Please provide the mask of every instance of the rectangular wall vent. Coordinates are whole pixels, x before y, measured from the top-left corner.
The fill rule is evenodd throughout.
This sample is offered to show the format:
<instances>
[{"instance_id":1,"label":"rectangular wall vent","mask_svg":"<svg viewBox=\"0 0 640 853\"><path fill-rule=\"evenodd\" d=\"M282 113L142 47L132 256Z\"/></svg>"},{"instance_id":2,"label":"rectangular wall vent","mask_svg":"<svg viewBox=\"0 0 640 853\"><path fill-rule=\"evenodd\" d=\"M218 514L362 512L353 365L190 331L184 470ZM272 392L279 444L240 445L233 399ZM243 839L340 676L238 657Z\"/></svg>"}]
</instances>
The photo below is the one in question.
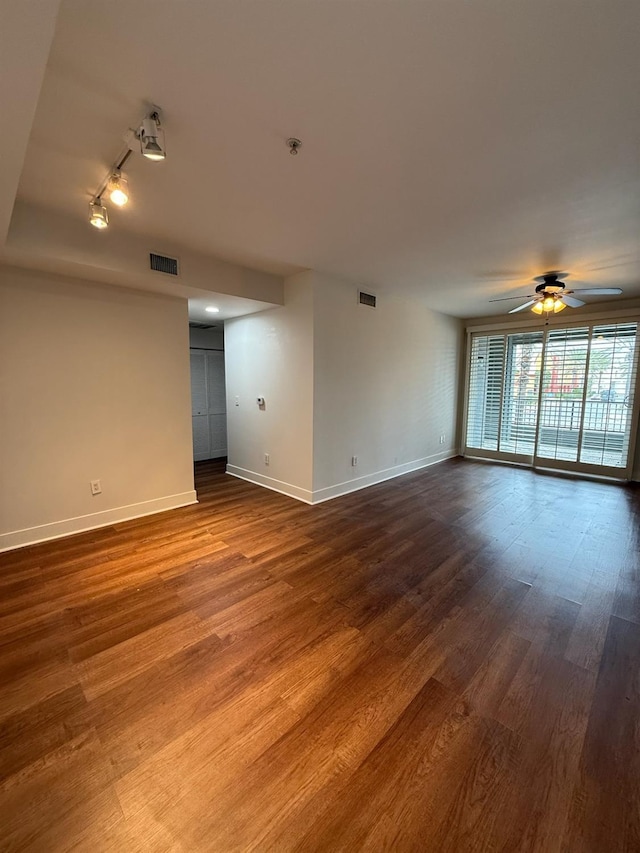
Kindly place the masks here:
<instances>
[{"instance_id":1,"label":"rectangular wall vent","mask_svg":"<svg viewBox=\"0 0 640 853\"><path fill-rule=\"evenodd\" d=\"M177 259L152 253L150 253L150 266L151 270L158 271L169 275L178 276L178 261Z\"/></svg>"},{"instance_id":2,"label":"rectangular wall vent","mask_svg":"<svg viewBox=\"0 0 640 853\"><path fill-rule=\"evenodd\" d=\"M197 322L193 321L194 322L189 322L189 327L191 328L204 330L208 330L216 328L216 325L211 325Z\"/></svg>"},{"instance_id":3,"label":"rectangular wall vent","mask_svg":"<svg viewBox=\"0 0 640 853\"><path fill-rule=\"evenodd\" d=\"M359 303L370 307L375 308L376 306L376 296L374 295L359 291Z\"/></svg>"}]
</instances>

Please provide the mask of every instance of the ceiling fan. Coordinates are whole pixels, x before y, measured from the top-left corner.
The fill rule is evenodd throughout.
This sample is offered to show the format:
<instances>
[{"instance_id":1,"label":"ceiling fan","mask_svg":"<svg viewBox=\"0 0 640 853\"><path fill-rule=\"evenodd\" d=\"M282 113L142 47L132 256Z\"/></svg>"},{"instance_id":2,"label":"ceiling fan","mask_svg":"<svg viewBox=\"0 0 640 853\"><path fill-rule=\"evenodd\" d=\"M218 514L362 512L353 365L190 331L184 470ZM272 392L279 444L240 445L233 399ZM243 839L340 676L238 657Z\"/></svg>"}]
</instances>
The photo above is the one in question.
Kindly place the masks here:
<instances>
[{"instance_id":1,"label":"ceiling fan","mask_svg":"<svg viewBox=\"0 0 640 853\"><path fill-rule=\"evenodd\" d=\"M529 308L535 313L548 315L562 311L566 307L577 308L586 304L582 299L576 298L576 295L620 295L623 291L617 287L610 288L596 287L567 290L560 277L566 278L570 274L557 272L549 272L535 278L538 283L533 294L529 294L525 296L507 297L490 300L491 302L504 301L515 299L526 299L527 301L507 313L516 313Z\"/></svg>"}]
</instances>

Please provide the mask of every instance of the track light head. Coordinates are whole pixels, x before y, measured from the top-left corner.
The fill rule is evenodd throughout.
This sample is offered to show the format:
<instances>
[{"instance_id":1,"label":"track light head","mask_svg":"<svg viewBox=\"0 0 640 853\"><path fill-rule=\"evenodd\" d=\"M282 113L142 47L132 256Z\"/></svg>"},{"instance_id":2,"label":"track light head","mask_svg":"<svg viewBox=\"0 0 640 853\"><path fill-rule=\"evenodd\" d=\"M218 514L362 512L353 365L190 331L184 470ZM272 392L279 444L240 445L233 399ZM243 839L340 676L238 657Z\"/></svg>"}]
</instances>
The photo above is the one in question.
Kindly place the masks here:
<instances>
[{"instance_id":1,"label":"track light head","mask_svg":"<svg viewBox=\"0 0 640 853\"><path fill-rule=\"evenodd\" d=\"M100 230L108 228L108 213L106 208L102 204L101 198L98 197L89 204L89 209L90 215L89 220L91 225Z\"/></svg>"},{"instance_id":2,"label":"track light head","mask_svg":"<svg viewBox=\"0 0 640 853\"><path fill-rule=\"evenodd\" d=\"M109 180L108 185L108 189L110 200L115 204L120 207L124 206L129 201L129 193L128 182L126 178L119 169L116 169Z\"/></svg>"},{"instance_id":3,"label":"track light head","mask_svg":"<svg viewBox=\"0 0 640 853\"><path fill-rule=\"evenodd\" d=\"M155 109L143 121L138 133L141 147L141 153L148 159L155 161L160 161L166 159L166 152L164 144L164 132L161 126L159 112Z\"/></svg>"}]
</instances>

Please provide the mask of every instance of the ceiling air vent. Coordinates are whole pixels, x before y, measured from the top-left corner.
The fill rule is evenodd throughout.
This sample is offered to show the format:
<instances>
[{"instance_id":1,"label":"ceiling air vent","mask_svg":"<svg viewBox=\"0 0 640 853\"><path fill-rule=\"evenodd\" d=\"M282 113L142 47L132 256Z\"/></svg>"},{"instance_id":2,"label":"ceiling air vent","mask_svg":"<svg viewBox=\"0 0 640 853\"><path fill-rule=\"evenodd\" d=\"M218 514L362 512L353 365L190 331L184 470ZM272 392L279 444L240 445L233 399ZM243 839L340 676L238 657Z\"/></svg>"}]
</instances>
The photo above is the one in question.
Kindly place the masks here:
<instances>
[{"instance_id":1,"label":"ceiling air vent","mask_svg":"<svg viewBox=\"0 0 640 853\"><path fill-rule=\"evenodd\" d=\"M376 306L376 296L374 295L359 291L359 303L370 307L375 308Z\"/></svg>"},{"instance_id":2,"label":"ceiling air vent","mask_svg":"<svg viewBox=\"0 0 640 853\"><path fill-rule=\"evenodd\" d=\"M158 271L169 275L176 276L178 275L178 260L174 258L169 257L153 253L150 253L150 266L151 270Z\"/></svg>"}]
</instances>

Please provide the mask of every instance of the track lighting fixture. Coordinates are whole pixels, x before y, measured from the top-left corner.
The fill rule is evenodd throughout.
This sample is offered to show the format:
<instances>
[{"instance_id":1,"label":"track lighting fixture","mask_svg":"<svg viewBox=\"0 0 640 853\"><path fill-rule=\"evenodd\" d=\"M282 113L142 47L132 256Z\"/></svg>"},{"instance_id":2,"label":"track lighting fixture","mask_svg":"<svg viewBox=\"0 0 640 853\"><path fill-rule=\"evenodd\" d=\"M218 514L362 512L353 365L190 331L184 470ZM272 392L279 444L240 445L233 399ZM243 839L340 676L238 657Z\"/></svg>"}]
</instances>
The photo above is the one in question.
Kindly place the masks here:
<instances>
[{"instance_id":1,"label":"track lighting fixture","mask_svg":"<svg viewBox=\"0 0 640 853\"><path fill-rule=\"evenodd\" d=\"M89 217L90 224L100 230L108 228L108 211L102 204L101 198L97 197L89 204L90 218Z\"/></svg>"},{"instance_id":2,"label":"track lighting fixture","mask_svg":"<svg viewBox=\"0 0 640 853\"><path fill-rule=\"evenodd\" d=\"M164 133L161 123L161 112L158 107L152 106L140 122L137 129L130 129L125 137L128 145L113 165L108 175L96 191L89 206L90 210L89 221L95 228L102 229L107 227L109 222L108 213L102 202L103 195L107 192L110 202L122 208L129 200L129 190L128 181L122 170L138 143L142 154L148 159L156 161L164 160L166 156Z\"/></svg>"}]
</instances>

